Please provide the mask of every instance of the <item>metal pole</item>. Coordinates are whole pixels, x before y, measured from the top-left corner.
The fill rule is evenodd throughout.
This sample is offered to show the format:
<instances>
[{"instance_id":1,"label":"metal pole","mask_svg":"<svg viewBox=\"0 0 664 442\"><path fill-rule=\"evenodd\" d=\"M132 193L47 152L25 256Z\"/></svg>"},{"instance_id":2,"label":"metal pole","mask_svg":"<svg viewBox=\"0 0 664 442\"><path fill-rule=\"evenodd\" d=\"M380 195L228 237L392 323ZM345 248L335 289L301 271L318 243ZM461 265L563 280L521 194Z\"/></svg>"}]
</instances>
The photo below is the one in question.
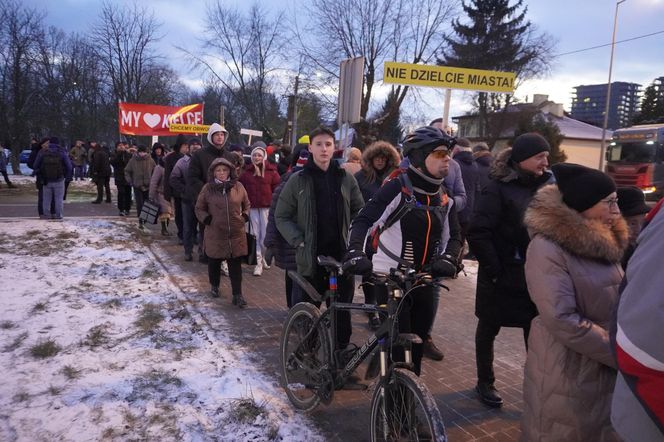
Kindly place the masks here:
<instances>
[{"instance_id":1,"label":"metal pole","mask_svg":"<svg viewBox=\"0 0 664 442\"><path fill-rule=\"evenodd\" d=\"M293 150L297 142L297 115L298 111L297 106L298 92L299 80L299 76L296 76L295 79L294 93L293 97L292 112L293 112L292 117L292 122L291 131L292 129L291 140L292 138L291 145Z\"/></svg>"},{"instance_id":2,"label":"metal pole","mask_svg":"<svg viewBox=\"0 0 664 442\"><path fill-rule=\"evenodd\" d=\"M451 133L450 129L449 128L449 114L451 98L451 89L446 89L445 94L444 110L443 117L443 131L447 131Z\"/></svg>"},{"instance_id":3,"label":"metal pole","mask_svg":"<svg viewBox=\"0 0 664 442\"><path fill-rule=\"evenodd\" d=\"M618 13L619 5L627 0L621 0L616 2L613 30L611 48L608 81L603 123L600 153L599 171L603 171L604 169L606 146L606 133L608 122L609 109L610 103L612 70L614 54L616 36Z\"/></svg>"}]
</instances>

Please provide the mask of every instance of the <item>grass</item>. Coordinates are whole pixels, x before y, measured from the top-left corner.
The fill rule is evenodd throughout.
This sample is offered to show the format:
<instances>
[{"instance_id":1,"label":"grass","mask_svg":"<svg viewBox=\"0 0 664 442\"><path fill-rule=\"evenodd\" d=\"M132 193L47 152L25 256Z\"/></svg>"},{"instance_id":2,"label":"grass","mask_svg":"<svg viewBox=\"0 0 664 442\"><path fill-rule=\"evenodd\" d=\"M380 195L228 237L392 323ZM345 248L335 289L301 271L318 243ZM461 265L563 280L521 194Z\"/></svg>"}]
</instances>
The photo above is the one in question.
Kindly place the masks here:
<instances>
[{"instance_id":1,"label":"grass","mask_svg":"<svg viewBox=\"0 0 664 442\"><path fill-rule=\"evenodd\" d=\"M140 329L143 334L149 334L154 332L164 318L158 306L152 303L144 304L142 310L139 314L138 319L134 323L135 326Z\"/></svg>"},{"instance_id":2,"label":"grass","mask_svg":"<svg viewBox=\"0 0 664 442\"><path fill-rule=\"evenodd\" d=\"M61 371L65 377L69 380L73 380L77 379L81 377L81 371L70 365L65 365Z\"/></svg>"},{"instance_id":3,"label":"grass","mask_svg":"<svg viewBox=\"0 0 664 442\"><path fill-rule=\"evenodd\" d=\"M47 302L39 301L41 302L37 302L32 308L32 312L35 313L46 311L47 307Z\"/></svg>"},{"instance_id":4,"label":"grass","mask_svg":"<svg viewBox=\"0 0 664 442\"><path fill-rule=\"evenodd\" d=\"M6 330L14 328L17 325L13 322L8 320L2 320L4 321L0 321L0 329L2 329Z\"/></svg>"},{"instance_id":5,"label":"grass","mask_svg":"<svg viewBox=\"0 0 664 442\"><path fill-rule=\"evenodd\" d=\"M108 324L100 324L89 329L85 339L81 343L82 346L88 346L92 348L98 347L106 344L111 341L107 332L108 330Z\"/></svg>"},{"instance_id":6,"label":"grass","mask_svg":"<svg viewBox=\"0 0 664 442\"><path fill-rule=\"evenodd\" d=\"M46 340L41 340L36 344L30 348L30 353L33 357L37 358L42 359L54 356L60 352L61 348L55 341L50 338L44 339Z\"/></svg>"},{"instance_id":7,"label":"grass","mask_svg":"<svg viewBox=\"0 0 664 442\"><path fill-rule=\"evenodd\" d=\"M2 352L11 352L15 350L21 346L24 340L28 337L28 332L24 332L19 335L9 344L4 347L3 348Z\"/></svg>"},{"instance_id":8,"label":"grass","mask_svg":"<svg viewBox=\"0 0 664 442\"><path fill-rule=\"evenodd\" d=\"M55 237L56 239L63 240L73 239L77 239L81 236L76 232L59 232Z\"/></svg>"},{"instance_id":9,"label":"grass","mask_svg":"<svg viewBox=\"0 0 664 442\"><path fill-rule=\"evenodd\" d=\"M126 399L129 403L139 400L152 400L158 402L165 402L171 400L172 386L178 389L184 386L183 381L179 378L164 370L153 370L139 376L132 381L132 390Z\"/></svg>"},{"instance_id":10,"label":"grass","mask_svg":"<svg viewBox=\"0 0 664 442\"><path fill-rule=\"evenodd\" d=\"M47 391L51 396L58 396L63 390L63 388L61 387L55 387L57 386L50 385Z\"/></svg>"},{"instance_id":11,"label":"grass","mask_svg":"<svg viewBox=\"0 0 664 442\"><path fill-rule=\"evenodd\" d=\"M266 402L258 403L253 398L245 398L232 400L229 415L229 419L236 423L245 424L249 424L254 422L256 418L262 415L266 415L266 407L265 409Z\"/></svg>"}]
</instances>

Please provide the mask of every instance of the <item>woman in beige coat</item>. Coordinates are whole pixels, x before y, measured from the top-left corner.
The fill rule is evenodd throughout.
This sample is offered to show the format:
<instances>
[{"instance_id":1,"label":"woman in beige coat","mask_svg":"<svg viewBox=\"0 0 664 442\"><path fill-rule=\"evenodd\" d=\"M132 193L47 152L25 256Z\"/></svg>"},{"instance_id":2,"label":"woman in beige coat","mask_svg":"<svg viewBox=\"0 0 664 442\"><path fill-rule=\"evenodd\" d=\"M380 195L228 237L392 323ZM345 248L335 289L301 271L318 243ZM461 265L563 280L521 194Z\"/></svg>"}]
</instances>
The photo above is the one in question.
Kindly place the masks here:
<instances>
[{"instance_id":1,"label":"woman in beige coat","mask_svg":"<svg viewBox=\"0 0 664 442\"><path fill-rule=\"evenodd\" d=\"M250 203L244 186L239 182L235 166L224 158L217 158L211 164L208 172L209 180L202 189L198 197L195 207L196 216L200 222L206 225L204 239L204 251L208 259L208 273L212 297L219 297L219 289L222 260L227 262L231 284L233 304L243 309L247 305L242 295L242 274L241 263L242 257L246 256L248 249L246 237L245 224L249 218Z\"/></svg>"},{"instance_id":2,"label":"woman in beige coat","mask_svg":"<svg viewBox=\"0 0 664 442\"><path fill-rule=\"evenodd\" d=\"M615 363L610 346L608 329L618 298L618 289L623 276L620 261L628 241L628 229L618 210L615 183L604 173L575 164L557 164L552 168L558 184L545 186L537 192L526 212L524 221L532 237L527 253L525 272L529 293L539 312L531 324L523 387L524 405L522 420L522 439L526 441L595 441L618 440L610 422L610 403L616 375Z\"/></svg>"},{"instance_id":3,"label":"woman in beige coat","mask_svg":"<svg viewBox=\"0 0 664 442\"><path fill-rule=\"evenodd\" d=\"M164 177L165 171L163 162L163 158L158 158L158 163L154 169L150 179L149 192L149 199L159 204L159 220L161 224L161 234L165 236L169 236L171 235L168 228L173 211L170 201L166 200L163 190Z\"/></svg>"}]
</instances>

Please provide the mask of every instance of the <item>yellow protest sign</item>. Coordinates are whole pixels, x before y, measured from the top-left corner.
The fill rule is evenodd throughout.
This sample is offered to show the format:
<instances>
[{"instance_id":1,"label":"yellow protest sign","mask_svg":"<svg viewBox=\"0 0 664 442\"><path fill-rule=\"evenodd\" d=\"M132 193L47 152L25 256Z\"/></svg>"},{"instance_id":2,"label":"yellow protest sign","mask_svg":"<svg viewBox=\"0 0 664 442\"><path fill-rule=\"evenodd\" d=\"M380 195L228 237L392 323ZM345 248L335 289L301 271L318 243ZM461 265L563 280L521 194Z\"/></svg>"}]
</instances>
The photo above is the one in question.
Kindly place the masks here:
<instances>
[{"instance_id":1,"label":"yellow protest sign","mask_svg":"<svg viewBox=\"0 0 664 442\"><path fill-rule=\"evenodd\" d=\"M171 124L169 127L170 132L179 133L207 133L211 125L201 125L179 124Z\"/></svg>"},{"instance_id":2,"label":"yellow protest sign","mask_svg":"<svg viewBox=\"0 0 664 442\"><path fill-rule=\"evenodd\" d=\"M411 64L396 62L385 62L383 82L388 83L452 89L460 89L490 92L513 93L516 73L483 70L451 67Z\"/></svg>"}]
</instances>

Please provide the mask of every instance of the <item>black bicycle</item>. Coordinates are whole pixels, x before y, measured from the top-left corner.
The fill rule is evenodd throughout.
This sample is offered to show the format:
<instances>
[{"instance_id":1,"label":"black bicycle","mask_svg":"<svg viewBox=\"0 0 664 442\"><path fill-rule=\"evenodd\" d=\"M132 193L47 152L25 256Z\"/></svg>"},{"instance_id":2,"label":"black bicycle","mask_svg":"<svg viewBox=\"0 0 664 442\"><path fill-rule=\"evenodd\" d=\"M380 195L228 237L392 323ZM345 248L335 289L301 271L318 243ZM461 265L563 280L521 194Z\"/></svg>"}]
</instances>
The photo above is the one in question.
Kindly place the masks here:
<instances>
[{"instance_id":1,"label":"black bicycle","mask_svg":"<svg viewBox=\"0 0 664 442\"><path fill-rule=\"evenodd\" d=\"M429 275L409 270L392 269L388 275L374 275L372 283L386 286L388 294L387 305L377 305L337 302L337 277L342 274L342 265L331 257L318 256L318 262L329 274L329 290L321 295L300 275L295 272L288 272L291 277L314 301L322 303L329 296L330 306L323 312L311 303L302 302L292 307L284 325L280 341L281 367L285 391L292 404L298 409L308 412L316 408L320 403L329 404L333 400L334 391L343 387L358 366L368 357L372 356L367 373L369 378L376 374L380 375L371 399L371 423L371 441L417 440L446 441L445 427L434 399L425 385L413 372L411 346L423 342L416 334L398 332L398 314L405 300L420 287L427 285L438 285L444 287ZM380 328L360 347L340 350L336 348L336 315L338 310L373 312L379 313L384 320ZM392 354L403 354L403 361L395 361Z\"/></svg>"}]
</instances>

